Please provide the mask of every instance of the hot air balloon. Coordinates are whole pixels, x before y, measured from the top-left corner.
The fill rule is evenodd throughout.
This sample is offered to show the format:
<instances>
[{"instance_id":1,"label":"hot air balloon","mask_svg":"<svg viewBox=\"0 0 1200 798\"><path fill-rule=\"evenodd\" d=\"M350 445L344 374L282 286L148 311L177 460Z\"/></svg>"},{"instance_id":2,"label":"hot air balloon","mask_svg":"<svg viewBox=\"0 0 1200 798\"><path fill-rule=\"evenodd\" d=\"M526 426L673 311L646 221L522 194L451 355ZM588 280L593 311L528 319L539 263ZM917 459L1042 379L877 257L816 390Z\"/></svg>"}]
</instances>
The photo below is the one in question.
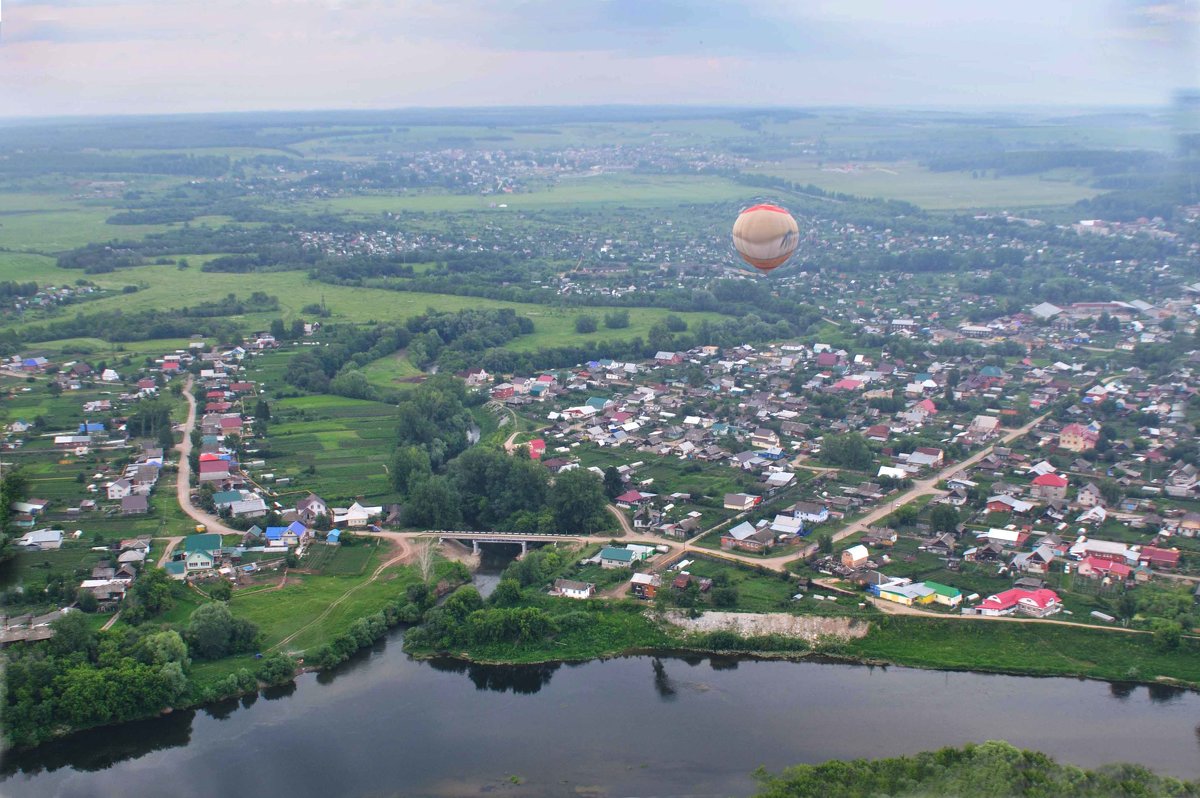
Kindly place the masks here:
<instances>
[{"instance_id":1,"label":"hot air balloon","mask_svg":"<svg viewBox=\"0 0 1200 798\"><path fill-rule=\"evenodd\" d=\"M734 245L740 255L747 263L765 274L787 261L798 246L799 236L797 223L787 210L771 204L757 204L742 211L735 221L732 233Z\"/></svg>"}]
</instances>

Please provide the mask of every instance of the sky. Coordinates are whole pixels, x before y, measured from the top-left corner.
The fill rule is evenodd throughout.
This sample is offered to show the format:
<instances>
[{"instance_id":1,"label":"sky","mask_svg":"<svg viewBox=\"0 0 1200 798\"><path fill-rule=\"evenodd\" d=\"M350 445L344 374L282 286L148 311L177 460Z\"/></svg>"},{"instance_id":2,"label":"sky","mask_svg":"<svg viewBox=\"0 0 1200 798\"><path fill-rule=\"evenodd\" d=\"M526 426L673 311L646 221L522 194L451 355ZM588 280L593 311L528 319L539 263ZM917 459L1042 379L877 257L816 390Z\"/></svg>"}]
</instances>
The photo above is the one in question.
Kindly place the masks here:
<instances>
[{"instance_id":1,"label":"sky","mask_svg":"<svg viewBox=\"0 0 1200 798\"><path fill-rule=\"evenodd\" d=\"M1200 85L1197 54L1200 0L4 0L0 37L0 117L295 109L618 104L683 104L804 107L838 105L974 108L1022 106L1164 105L1176 89Z\"/></svg>"}]
</instances>

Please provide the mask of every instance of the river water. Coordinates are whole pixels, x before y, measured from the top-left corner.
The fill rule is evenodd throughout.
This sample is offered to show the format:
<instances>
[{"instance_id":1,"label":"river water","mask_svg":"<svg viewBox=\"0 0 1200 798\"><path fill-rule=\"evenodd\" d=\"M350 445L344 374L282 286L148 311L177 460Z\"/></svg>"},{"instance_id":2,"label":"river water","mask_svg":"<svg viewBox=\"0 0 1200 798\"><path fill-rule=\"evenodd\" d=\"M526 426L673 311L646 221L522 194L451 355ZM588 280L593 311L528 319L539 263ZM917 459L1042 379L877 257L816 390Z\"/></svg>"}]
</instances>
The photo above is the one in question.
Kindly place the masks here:
<instances>
[{"instance_id":1,"label":"river water","mask_svg":"<svg viewBox=\"0 0 1200 798\"><path fill-rule=\"evenodd\" d=\"M1125 686L1073 679L1043 679L832 664L637 656L577 665L501 668L410 660L402 651L399 631L330 674L301 676L294 688L138 723L85 733L26 754L5 756L0 794L8 796L228 798L249 795L326 798L332 796L747 795L753 791L752 770L835 758L878 757L1001 738L1086 767L1126 759L1181 777L1200 778L1200 695L1175 689Z\"/></svg>"}]
</instances>

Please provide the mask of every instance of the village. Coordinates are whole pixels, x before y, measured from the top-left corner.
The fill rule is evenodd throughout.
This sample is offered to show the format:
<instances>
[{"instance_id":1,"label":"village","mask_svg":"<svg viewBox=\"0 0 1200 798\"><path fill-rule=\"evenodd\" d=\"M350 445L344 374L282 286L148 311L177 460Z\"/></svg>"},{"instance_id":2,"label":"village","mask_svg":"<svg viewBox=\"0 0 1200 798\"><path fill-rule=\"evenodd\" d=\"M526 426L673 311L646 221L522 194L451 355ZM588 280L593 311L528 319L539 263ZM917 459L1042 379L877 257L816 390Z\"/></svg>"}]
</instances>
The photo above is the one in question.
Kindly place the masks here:
<instances>
[{"instance_id":1,"label":"village","mask_svg":"<svg viewBox=\"0 0 1200 798\"><path fill-rule=\"evenodd\" d=\"M548 587L556 596L657 598L663 585L716 604L708 571L732 566L782 574L787 580L773 610L799 612L839 598L886 611L1071 618L1072 622L1107 625L1123 622L1114 608L1144 584L1200 582L1200 480L1192 432L1198 378L1192 366L1114 365L1079 347L1095 332L1116 352L1194 332L1194 306L1181 299L1158 306L1143 302L1042 303L984 324L945 329L916 318L862 319L858 335L875 336L883 345L869 352L844 334L822 341L664 350L645 360L598 360L534 374L492 374L479 367L458 374L502 425L513 424L504 450L528 455L554 475L582 467L602 478L616 525L609 535L580 536L592 552L573 576L633 570L629 580L564 578ZM92 611L117 612L130 585L148 563L187 583L230 582L236 590L325 559L344 542L403 528L403 503L364 495L323 495L305 484L304 472L272 460L269 396L279 388L254 379L256 366L315 342L321 325L309 324L301 341L285 345L264 331L233 346L192 345L139 360L52 362L41 355L14 358L4 370L15 403L35 386L53 396L55 412L9 422L2 452L46 474L70 463L81 470L74 481L55 480L55 495L28 495L10 506L18 551L47 552L88 548L90 567L47 580L45 597L23 596L32 612L6 620L6 641L44 634L50 615L78 603ZM739 606L724 590L721 605Z\"/></svg>"}]
</instances>

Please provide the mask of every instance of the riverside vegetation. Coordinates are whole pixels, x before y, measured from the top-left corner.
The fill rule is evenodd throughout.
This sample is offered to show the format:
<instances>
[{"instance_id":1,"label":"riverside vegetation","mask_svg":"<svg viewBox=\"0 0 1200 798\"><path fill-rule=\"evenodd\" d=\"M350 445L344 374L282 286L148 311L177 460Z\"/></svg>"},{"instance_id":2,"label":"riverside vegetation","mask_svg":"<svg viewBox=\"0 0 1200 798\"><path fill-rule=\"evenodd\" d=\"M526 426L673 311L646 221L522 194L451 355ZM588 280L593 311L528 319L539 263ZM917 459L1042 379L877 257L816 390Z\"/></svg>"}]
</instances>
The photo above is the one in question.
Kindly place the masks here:
<instances>
[{"instance_id":1,"label":"riverside vegetation","mask_svg":"<svg viewBox=\"0 0 1200 798\"><path fill-rule=\"evenodd\" d=\"M816 765L798 765L775 775L760 770L756 775L760 785L759 798L915 798L919 796L947 795L959 798L1139 798L1200 795L1200 784L1157 775L1144 767L1124 764L1107 765L1093 771L1059 763L1044 754L1018 749L1006 743L993 741L957 749L951 748L909 756L873 760L831 761Z\"/></svg>"}]
</instances>

